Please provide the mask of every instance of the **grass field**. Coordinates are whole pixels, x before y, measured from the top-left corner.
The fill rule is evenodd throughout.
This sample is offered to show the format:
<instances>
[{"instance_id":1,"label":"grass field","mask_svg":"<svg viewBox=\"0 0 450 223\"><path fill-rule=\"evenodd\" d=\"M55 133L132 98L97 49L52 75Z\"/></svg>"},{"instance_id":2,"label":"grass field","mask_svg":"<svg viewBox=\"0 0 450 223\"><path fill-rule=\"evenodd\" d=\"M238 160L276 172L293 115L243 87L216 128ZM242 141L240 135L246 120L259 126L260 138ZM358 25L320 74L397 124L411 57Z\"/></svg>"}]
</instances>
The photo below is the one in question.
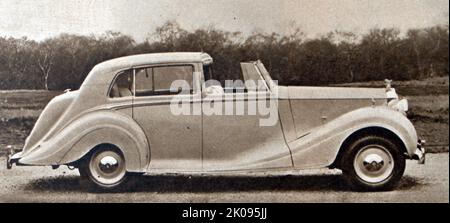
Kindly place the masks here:
<instances>
[{"instance_id":1,"label":"grass field","mask_svg":"<svg viewBox=\"0 0 450 223\"><path fill-rule=\"evenodd\" d=\"M394 82L394 86L400 95L409 99L410 103L410 109L409 116L415 125L420 136L427 140L428 144L433 147L428 148L433 152L441 152L448 151L449 138L448 134L449 130L449 77L435 78L422 81L416 81ZM3 152L6 145L12 145L18 148L22 146L25 140L42 110L51 99L63 92L33 91L27 91L0 91L0 154ZM384 87L384 82L368 82L366 83L355 83L338 85L338 86L361 87Z\"/></svg>"}]
</instances>

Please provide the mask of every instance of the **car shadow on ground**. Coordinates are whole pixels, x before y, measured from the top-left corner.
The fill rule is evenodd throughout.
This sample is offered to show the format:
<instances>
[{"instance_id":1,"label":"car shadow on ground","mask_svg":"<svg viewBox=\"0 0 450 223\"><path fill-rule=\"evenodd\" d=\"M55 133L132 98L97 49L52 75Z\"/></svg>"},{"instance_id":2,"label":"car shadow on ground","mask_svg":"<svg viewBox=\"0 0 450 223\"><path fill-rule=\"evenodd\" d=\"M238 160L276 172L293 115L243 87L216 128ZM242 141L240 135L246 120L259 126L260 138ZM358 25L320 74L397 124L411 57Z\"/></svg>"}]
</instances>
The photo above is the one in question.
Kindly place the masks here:
<instances>
[{"instance_id":1,"label":"car shadow on ground","mask_svg":"<svg viewBox=\"0 0 450 223\"><path fill-rule=\"evenodd\" d=\"M264 176L260 177L236 176L175 176L138 176L133 186L124 187L114 192L153 192L162 193L193 192L197 193L220 192L232 192L277 191L352 191L343 182L342 175L308 175L306 176ZM101 192L86 189L80 185L79 177L75 176L63 176L59 177L45 178L32 181L25 186L25 190L40 191L73 192ZM413 188L420 187L424 185L421 180L413 177L404 176L396 190L409 190Z\"/></svg>"}]
</instances>

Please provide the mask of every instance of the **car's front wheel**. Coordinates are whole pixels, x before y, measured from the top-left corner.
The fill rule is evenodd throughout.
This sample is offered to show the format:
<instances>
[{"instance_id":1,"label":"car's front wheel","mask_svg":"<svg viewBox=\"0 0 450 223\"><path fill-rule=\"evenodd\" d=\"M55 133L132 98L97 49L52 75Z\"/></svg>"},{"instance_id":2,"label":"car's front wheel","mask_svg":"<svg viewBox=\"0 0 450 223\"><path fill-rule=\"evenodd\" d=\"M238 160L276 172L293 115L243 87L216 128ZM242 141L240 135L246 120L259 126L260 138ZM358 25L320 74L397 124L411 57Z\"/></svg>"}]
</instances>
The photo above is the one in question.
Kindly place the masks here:
<instances>
[{"instance_id":1,"label":"car's front wheel","mask_svg":"<svg viewBox=\"0 0 450 223\"><path fill-rule=\"evenodd\" d=\"M388 139L377 136L367 136L359 139L352 143L345 151L341 161L342 170L346 181L351 187L357 190L368 191L381 191L393 189L398 183L404 174L406 162L405 158L398 145Z\"/></svg>"},{"instance_id":2,"label":"car's front wheel","mask_svg":"<svg viewBox=\"0 0 450 223\"><path fill-rule=\"evenodd\" d=\"M105 190L109 190L116 189L127 181L128 177L125 165L125 160L123 154L118 150L113 147L102 147L102 148L95 150L81 161L78 168L81 176L82 185L87 187L91 189L94 188Z\"/></svg>"}]
</instances>

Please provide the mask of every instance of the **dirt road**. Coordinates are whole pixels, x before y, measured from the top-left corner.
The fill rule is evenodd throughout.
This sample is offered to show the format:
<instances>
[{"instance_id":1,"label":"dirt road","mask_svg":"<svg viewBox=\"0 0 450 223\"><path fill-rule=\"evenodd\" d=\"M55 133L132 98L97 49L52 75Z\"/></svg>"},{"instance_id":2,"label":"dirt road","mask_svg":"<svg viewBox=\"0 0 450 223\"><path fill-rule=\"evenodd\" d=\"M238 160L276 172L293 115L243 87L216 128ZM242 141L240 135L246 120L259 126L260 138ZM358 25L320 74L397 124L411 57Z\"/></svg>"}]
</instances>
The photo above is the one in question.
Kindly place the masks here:
<instances>
[{"instance_id":1,"label":"dirt road","mask_svg":"<svg viewBox=\"0 0 450 223\"><path fill-rule=\"evenodd\" d=\"M8 172L5 167L5 158L0 158L0 202L444 202L449 203L449 153L442 154L429 154L426 166L421 166L412 161L408 161L406 173L398 189L391 192L363 193L351 192L341 184L339 171L321 170L303 171L300 176L258 176L246 177L238 176L216 177L162 176L144 176L139 179L138 187L129 192L100 194L83 191L78 184L78 172L62 168L54 170L48 167L16 167Z\"/></svg>"}]
</instances>

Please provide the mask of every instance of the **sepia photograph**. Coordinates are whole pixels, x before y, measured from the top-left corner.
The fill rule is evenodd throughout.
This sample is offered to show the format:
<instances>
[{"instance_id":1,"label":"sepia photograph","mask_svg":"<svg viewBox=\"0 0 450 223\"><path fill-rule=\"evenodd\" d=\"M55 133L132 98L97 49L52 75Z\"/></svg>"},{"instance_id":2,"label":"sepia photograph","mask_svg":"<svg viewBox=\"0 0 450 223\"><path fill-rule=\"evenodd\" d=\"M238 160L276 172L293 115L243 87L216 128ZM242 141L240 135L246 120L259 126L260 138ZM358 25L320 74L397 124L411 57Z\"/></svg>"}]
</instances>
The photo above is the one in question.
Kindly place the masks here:
<instances>
[{"instance_id":1,"label":"sepia photograph","mask_svg":"<svg viewBox=\"0 0 450 223\"><path fill-rule=\"evenodd\" d=\"M111 0L0 0L0 203L316 203L449 203L449 2L444 0ZM214 221L218 219L267 221L273 212L257 206L240 209L197 209L187 206L177 216L186 221Z\"/></svg>"}]
</instances>

